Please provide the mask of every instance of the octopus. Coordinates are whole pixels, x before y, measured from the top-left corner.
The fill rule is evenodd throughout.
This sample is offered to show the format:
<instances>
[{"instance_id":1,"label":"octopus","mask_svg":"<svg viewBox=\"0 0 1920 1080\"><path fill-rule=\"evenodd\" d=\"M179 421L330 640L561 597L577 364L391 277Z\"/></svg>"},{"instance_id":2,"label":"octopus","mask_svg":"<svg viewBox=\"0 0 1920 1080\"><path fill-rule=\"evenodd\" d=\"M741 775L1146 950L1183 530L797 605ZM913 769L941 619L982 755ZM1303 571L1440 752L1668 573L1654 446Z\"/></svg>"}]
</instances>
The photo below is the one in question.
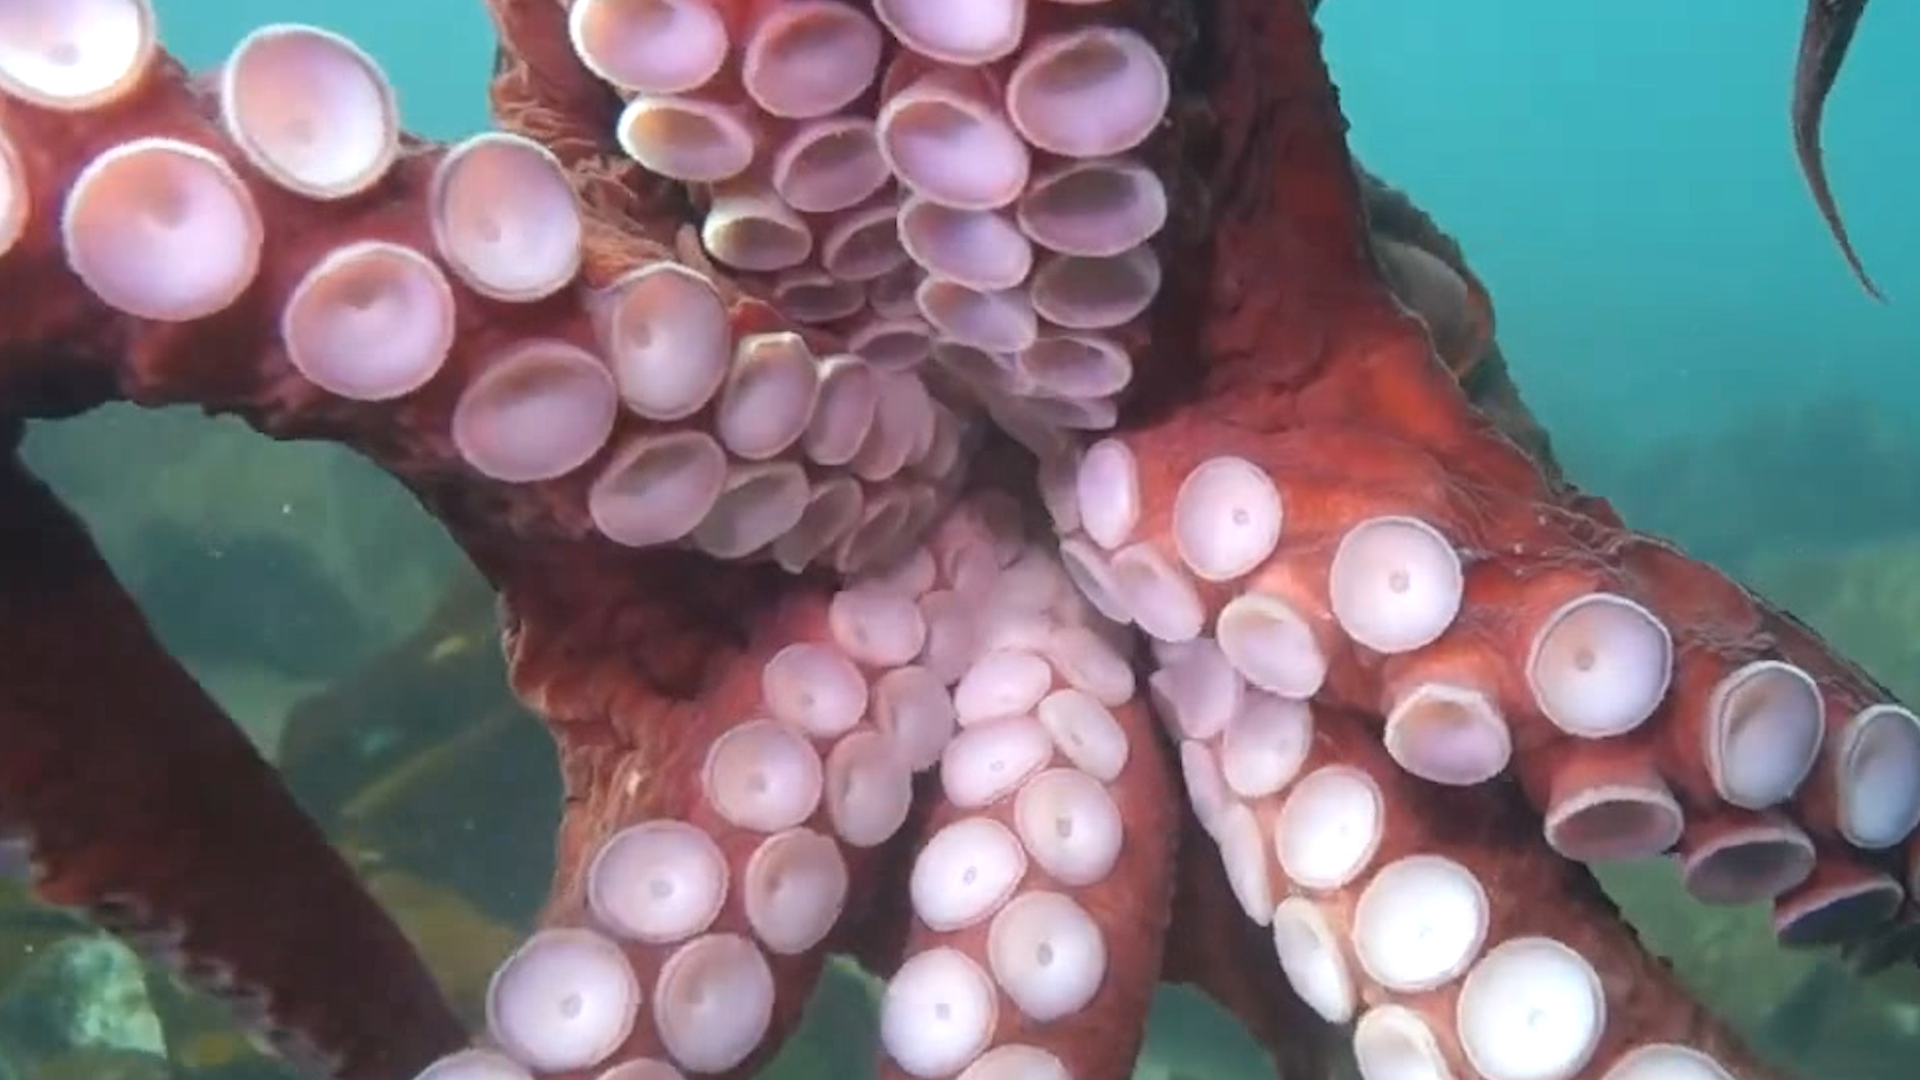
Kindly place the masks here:
<instances>
[{"instance_id":1,"label":"octopus","mask_svg":"<svg viewBox=\"0 0 1920 1080\"><path fill-rule=\"evenodd\" d=\"M1476 392L1494 327L1485 289L1422 214L1356 164L1308 3L1289 0L489 0L502 45L490 93L498 128L443 146L405 132L392 87L365 51L325 29L275 24L246 36L216 71L192 76L163 50L149 0L0 0L0 617L0 863L48 903L80 909L214 994L288 1059L342 1080L659 1080L746 1076L781 1046L830 952L880 976L878 1070L886 1080L1119 1080L1131 1071L1156 983L1191 983L1237 1015L1293 1080L1348 1054L1366 1080L1769 1080L1780 1075L1684 989L1598 890L1592 864L1666 855L1702 903L1767 903L1784 947L1844 946L1862 966L1910 962L1920 950L1920 719L1798 621L1557 477L1512 393ZM121 401L234 414L272 438L341 442L403 482L459 543L497 595L512 691L551 730L566 791L552 888L535 930L492 974L482 1034L470 1035L410 946L245 737L156 639L75 518L17 455L26 426ZM1864 3L1812 2L1793 122L1816 179L1818 111Z\"/></svg>"}]
</instances>

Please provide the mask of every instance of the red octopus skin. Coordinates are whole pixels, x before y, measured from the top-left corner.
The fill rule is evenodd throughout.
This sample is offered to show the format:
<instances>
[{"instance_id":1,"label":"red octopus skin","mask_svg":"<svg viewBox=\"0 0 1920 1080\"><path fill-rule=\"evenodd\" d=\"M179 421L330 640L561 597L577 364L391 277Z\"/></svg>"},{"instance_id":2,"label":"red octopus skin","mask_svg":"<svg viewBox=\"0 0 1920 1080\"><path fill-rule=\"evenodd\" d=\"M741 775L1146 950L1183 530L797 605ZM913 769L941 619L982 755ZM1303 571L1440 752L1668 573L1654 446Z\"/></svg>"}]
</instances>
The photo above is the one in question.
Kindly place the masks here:
<instances>
[{"instance_id":1,"label":"red octopus skin","mask_svg":"<svg viewBox=\"0 0 1920 1080\"><path fill-rule=\"evenodd\" d=\"M174 961L206 989L230 998L243 1015L270 1022L268 1035L281 1053L341 1075L402 1076L458 1040L461 1028L406 939L368 895L240 730L160 645L73 515L11 456L0 473L0 603L5 675L0 681L0 728L9 749L0 759L0 821L42 823L32 834L36 892L46 902L79 908L157 958ZM11 451L24 425L11 420L0 435ZM232 888L234 867L243 867L248 886Z\"/></svg>"},{"instance_id":2,"label":"red octopus skin","mask_svg":"<svg viewBox=\"0 0 1920 1080\"><path fill-rule=\"evenodd\" d=\"M1807 845L1803 873L1770 893L1786 940L1885 942L1916 891L1912 827L1863 851L1847 750L1870 719L1902 738L1920 723L1791 618L1555 482L1468 401L1457 384L1492 331L1485 291L1462 266L1460 334L1434 333L1387 288L1310 9L1294 0L1035 4L1009 51L1081 29L1151 44L1175 92L1145 149L1172 211L1151 249L1167 273L1146 316L1104 329L1131 351L1131 378L1110 436L1094 441L934 378L904 434L870 419L859 450L904 463L797 461L791 443L729 473L741 486L795 475L860 497L861 523L788 566L722 552L760 502L690 543L618 544L606 513L625 453L666 430L704 439L726 402L668 419L619 410L584 460L530 479L489 476L454 421L537 338L556 356L613 352L606 311L646 268L706 279L732 335L817 357L839 352L850 322L803 327L754 274L722 272L689 226L720 195L667 182L617 154L608 135L624 104L574 56L564 4L493 0L504 48L493 93L503 126L545 144L580 200L579 271L541 294L504 299L459 270L432 228L448 149L406 137L392 165L362 188L324 198L298 193L234 141L213 92L161 54L112 99L75 109L0 94L1 162L28 209L0 254L0 410L51 419L117 399L235 413L271 437L337 440L362 452L415 491L500 592L513 690L552 728L568 790L552 893L538 933L496 976L488 1037L464 1051L413 960L231 729L149 637L76 525L15 461L0 495L13 545L0 606L43 613L17 637L66 661L5 675L0 721L32 769L0 768L0 825L20 834L52 903L136 909L142 925L182 927L179 959L261 999L263 1019L341 1078L638 1080L749 1074L790 1031L828 949L845 949L884 976L882 1076L1116 1080L1130 1073L1157 980L1194 981L1240 1015L1294 1080L1333 1056L1330 1023L1360 1016L1357 1055L1399 1054L1456 1077L1637 1080L1657 1066L1736 1080L1773 1078L1636 943L1568 847L1593 840L1569 808L1643 808L1696 868L1744 829ZM251 208L263 233L256 272L218 309L171 320L116 311L53 207L132 146L197 179L207 200ZM444 282L453 324L445 358L419 379L346 396L297 363L280 314L344 251L379 254ZM1304 733L1289 775L1256 782L1230 738L1252 728L1250 705L1211 725L1181 686L1183 646L1227 650L1201 634L1232 604L1286 617L1297 661L1325 668L1293 699L1259 697ZM1749 669L1809 688L1826 741L1788 791L1750 810L1730 806L1708 724ZM1454 610L1423 640L1373 648L1328 586L1348 538L1384 519L1458 587ZM1179 495L1201 465L1229 459L1284 494L1285 527L1246 565L1222 572L1183 521ZM1437 787L1411 776L1387 718L1435 688L1501 738L1504 779ZM1370 919L1414 869L1476 913L1454 964L1414 980L1382 960ZM1588 671L1622 641L1659 656L1644 715L1576 735L1540 686ZM1306 873L1283 837L1331 783L1369 836L1338 875ZM96 807L106 755L72 740L74 717L120 724L92 741L186 756L158 791ZM879 90L991 109L1011 59L1005 50L956 76L907 57ZM1515 972L1566 990L1548 1062L1516 1063ZM1094 455L1125 465L1126 499L1046 498L1055 536L1033 506ZM735 39L802 9L841 19L846 6L735 0L705 10ZM1531 658L1571 610L1609 620L1562 663ZM935 630L956 624L1000 643L945 678ZM151 673L136 699L99 703L93 656ZM274 883L306 898L299 921L236 911ZM935 680L939 730L915 724L901 672ZM78 596L49 611L30 573L78 566ZM889 0L884 48L939 43ZM705 104L748 114L729 60ZM1255 700L1244 656L1229 675L1236 703ZM994 655L1011 673L965 685ZM1040 456L1038 481L1004 434ZM1647 839L1615 822L1598 839Z\"/></svg>"}]
</instances>

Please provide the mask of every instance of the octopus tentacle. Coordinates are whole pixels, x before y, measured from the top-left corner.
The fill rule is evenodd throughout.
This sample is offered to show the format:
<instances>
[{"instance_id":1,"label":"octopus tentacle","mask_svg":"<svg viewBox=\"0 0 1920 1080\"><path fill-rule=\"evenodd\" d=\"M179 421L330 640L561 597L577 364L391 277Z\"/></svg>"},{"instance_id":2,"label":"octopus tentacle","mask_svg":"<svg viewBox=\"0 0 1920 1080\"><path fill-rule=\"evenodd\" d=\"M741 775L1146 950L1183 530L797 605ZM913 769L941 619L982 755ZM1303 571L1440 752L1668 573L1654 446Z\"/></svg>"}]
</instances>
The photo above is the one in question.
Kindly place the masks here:
<instances>
[{"instance_id":1,"label":"octopus tentacle","mask_svg":"<svg viewBox=\"0 0 1920 1080\"><path fill-rule=\"evenodd\" d=\"M1857 28L1868 7L1868 0L1808 0L1795 72L1790 116L1794 146L1804 176L1823 219L1855 277L1872 298L1886 299L1867 273L1849 237L1829 181L1820 142L1825 103L1839 75Z\"/></svg>"},{"instance_id":2,"label":"octopus tentacle","mask_svg":"<svg viewBox=\"0 0 1920 1080\"><path fill-rule=\"evenodd\" d=\"M11 377L24 381L56 363L24 349L60 341L62 378L107 372L126 396L151 403L182 399L237 412L276 436L333 438L364 450L448 515L511 521L521 535L594 536L631 548L679 542L717 559L735 559L782 541L772 556L786 567L866 565L928 521L965 437L965 423L910 371L886 370L793 323L662 245L581 212L563 171L537 143L491 132L449 148L373 151L390 116L369 116L366 103L385 83L371 63L320 31L290 31L320 62L350 67L364 94L317 103L367 133L361 142L311 147L247 139L254 117L201 93L164 57L147 62L110 101L45 107L0 99L0 127L37 150L21 160L20 185L33 211L0 274L15 282L60 259L83 284L9 327L6 343L23 349ZM326 151L370 171L359 191L327 200L287 185L277 157L317 170L345 168ZM204 252L183 270L169 261L188 250ZM170 229L137 234L147 219L164 220Z\"/></svg>"},{"instance_id":3,"label":"octopus tentacle","mask_svg":"<svg viewBox=\"0 0 1920 1080\"><path fill-rule=\"evenodd\" d=\"M683 184L689 201L688 245L731 273L744 290L844 340L848 349L891 369L927 364L928 378L955 409L986 413L1030 443L1057 443L1060 430L1111 426L1122 394L1137 381L1146 307L1162 287L1162 267L1150 243L1169 222L1170 200L1154 136L1171 100L1162 46L1179 28L1150 4L1032 5L995 0L971 22L923 2L860 5L828 0L782 3L700 0L654 5L592 0L556 5L529 0L493 3L499 22L532 42L541 73L566 67L569 86L584 67L625 104L610 130L621 151L653 177ZM509 125L522 122L518 97L499 109ZM1101 124L1072 123L1099 100ZM553 47L563 35L578 59L570 65Z\"/></svg>"},{"instance_id":4,"label":"octopus tentacle","mask_svg":"<svg viewBox=\"0 0 1920 1080\"><path fill-rule=\"evenodd\" d=\"M1118 1080L1131 1075L1158 973L1170 902L1175 824L1160 817L1172 793L1170 771L1125 657L1104 636L1111 630L1076 596L1052 551L1024 539L1017 515L969 516L965 505L930 538L941 589L927 594L930 659L953 675L951 711L959 727L939 756L940 793L932 805L906 888L914 917L903 960L889 980L879 1011L885 1077L1040 1077Z\"/></svg>"},{"instance_id":5,"label":"octopus tentacle","mask_svg":"<svg viewBox=\"0 0 1920 1080\"><path fill-rule=\"evenodd\" d=\"M9 318L0 346L10 407L33 407L38 385L76 388L63 413L117 396L237 411L273 435L333 438L356 446L405 479L451 524L519 610L518 642L540 642L539 602L510 571L545 554L635 580L680 582L698 602L680 610L697 632L646 649L643 686L699 687L689 675L720 648L708 603L743 586L774 597L784 576L769 562L730 579L718 563L780 542L775 559L794 571L816 562L868 565L929 516L960 448L958 422L910 373L876 371L851 354L817 365L812 346L778 316L646 239L580 215L565 175L537 144L493 133L446 150L402 139L384 80L364 55L334 36L294 27L251 38L241 48L277 48L277 65L231 61L216 89L190 82L154 45L147 6L131 1L88 10L126 20L140 48L126 57L83 50L76 63L107 86L76 97L65 84L42 87L44 101L0 96L0 128L8 141L7 208L23 210L0 263L0 290L46 289L48 302ZM289 118L249 111L251 81L325 74L338 98L263 96L313 111ZM596 710L537 684L526 664L514 672L521 694L547 717L583 733ZM405 1038L370 1020L351 1033L319 1032L329 1050L361 1031L419 1065L416 1038L443 1044L445 1030L423 1021ZM617 985L627 958L578 933L561 942ZM566 756L582 756L599 735L563 740ZM701 552L633 552L679 540ZM656 619L673 618L669 603L647 604ZM761 603L739 604L743 626Z\"/></svg>"},{"instance_id":6,"label":"octopus tentacle","mask_svg":"<svg viewBox=\"0 0 1920 1080\"><path fill-rule=\"evenodd\" d=\"M1353 1023L1354 1052L1363 1075L1415 1074L1487 1077L1668 1075L1761 1078L1778 1075L1748 1055L1727 1027L1694 1002L1660 962L1641 948L1583 867L1558 857L1527 832L1510 789L1489 784L1460 794L1421 784L1388 759L1366 716L1318 708L1290 792L1252 799L1245 809L1275 841L1238 866L1256 892L1283 881L1293 893L1272 909L1273 944L1297 990L1330 1022ZM1235 828L1223 815L1216 828Z\"/></svg>"},{"instance_id":7,"label":"octopus tentacle","mask_svg":"<svg viewBox=\"0 0 1920 1080\"><path fill-rule=\"evenodd\" d=\"M440 1080L480 1075L584 1076L591 1069L742 1075L780 1042L817 970L821 946L846 943L890 979L881 1022L894 1068L915 1075L1047 1065L1090 1076L1124 1075L1136 1045L1086 1033L1142 1031L1166 916L1171 834L1122 824L1121 806L1165 806L1168 771L1132 697L1132 672L1047 550L1024 541L1017 503L984 495L961 502L920 548L837 592L790 588L734 603L750 567L706 569L683 596L698 608L674 636L713 632L715 610L736 612L738 623L677 650L652 647L676 603L671 595L631 609L604 592L605 568L570 559L561 567L473 546L509 605L509 665L517 692L553 722L570 788L554 896L536 938L495 976L489 1026L505 1057L476 1049L445 1058L426 1074ZM567 951L622 939L630 982L608 991ZM648 641L640 683L600 659L612 641ZM915 818L912 773L937 768L942 795ZM566 1060L538 1053L541 1039L575 1052ZM887 865L912 861L906 880L889 882ZM915 922L901 928L894 915L905 895Z\"/></svg>"},{"instance_id":8,"label":"octopus tentacle","mask_svg":"<svg viewBox=\"0 0 1920 1080\"><path fill-rule=\"evenodd\" d=\"M1774 900L1782 939L1791 943L1861 938L1883 929L1916 885L1902 853L1920 816L1920 723L1811 635L1708 568L1621 528L1604 506L1565 497L1467 403L1431 350L1425 329L1394 303L1369 251L1362 200L1309 21L1296 5L1242 5L1216 97L1244 93L1238 116L1270 110L1272 125L1221 131L1225 162L1204 326L1205 397L1074 454L1066 513L1056 515L1070 572L1097 607L1155 639L1155 702L1181 742L1186 790L1213 836L1249 918L1276 917L1266 849L1298 830L1311 854L1360 829L1333 812L1409 805L1407 775L1469 789L1513 772L1544 826L1527 857L1581 861L1659 853L1682 843L1689 817L1724 821L1733 810L1774 811L1773 848L1704 843L1687 853L1699 880L1723 885L1759 851L1794 864L1737 884ZM1738 1074L1756 1074L1716 1028L1668 1027L1623 1005L1586 1050L1546 1071L1567 1078L1636 1069L1619 1038L1653 1045L1677 1038ZM1320 745L1310 737L1315 717L1350 725L1375 715L1398 773L1323 791L1294 777ZM1640 963L1586 919L1559 932L1593 971ZM1287 822L1273 807L1284 806L1331 804L1326 821ZM1287 874L1291 887L1310 893L1346 885ZM1503 969L1506 953L1484 951L1475 971ZM1511 823L1491 808L1468 818ZM1374 853L1354 847L1355 873ZM1412 825L1367 835L1407 837Z\"/></svg>"},{"instance_id":9,"label":"octopus tentacle","mask_svg":"<svg viewBox=\"0 0 1920 1080\"><path fill-rule=\"evenodd\" d=\"M889 980L883 1023L889 1073L982 1080L1032 1073L1118 1080L1133 1052L1152 978L1193 961L1165 948L1180 855L1169 757L1247 922L1285 926L1309 902L1370 950L1362 902L1403 860L1332 882L1271 854L1303 813L1310 855L1351 843L1317 812L1376 806L1372 848L1527 878L1488 892L1474 967L1429 986L1374 976L1359 1023L1415 1062L1566 1080L1628 1080L1653 1070L1762 1074L1648 967L1576 867L1535 868L1678 846L1703 897L1768 896L1787 941L1887 939L1911 885L1920 723L1788 619L1548 477L1457 385L1490 350L1491 304L1432 224L1376 188L1356 169L1307 5L1289 0L1076 3L783 0L500 0L491 6L511 53L494 86L505 133L434 147L404 134L385 77L350 42L302 27L257 32L214 79L192 82L159 50L145 0L104 0L56 40L59 63L0 67L0 284L37 300L0 331L0 403L39 414L121 397L236 412L271 435L343 441L397 475L448 527L502 596L512 688L552 728L569 794L544 926L495 976L488 1041L428 1066L432 1080L657 1080L742 1073L778 1045L828 948L851 945ZM1485 1036L1473 989L1545 973L1572 996L1596 980L1613 1015L1539 1050L1511 1030ZM1239 1002L1281 968L1296 990L1265 1021L1328 997L1285 939L1209 982ZM1044 501L1059 538L1035 543L1013 491ZM1432 809L1459 806L1479 822L1473 849ZM1142 637L1154 645L1144 688L1131 667Z\"/></svg>"},{"instance_id":10,"label":"octopus tentacle","mask_svg":"<svg viewBox=\"0 0 1920 1080\"><path fill-rule=\"evenodd\" d=\"M554 891L537 934L495 974L488 1023L495 1041L520 1065L540 1076L589 1076L604 1068L668 1067L715 1075L750 1075L792 1028L819 972L830 934L855 927L879 895L891 842L907 822L913 797L911 771L868 717L868 702L886 683L856 652L847 635L868 630L821 590L787 590L739 648L708 657L711 674L695 698L604 687L616 696L599 720L576 716L579 674L558 672L539 655L515 650L511 657L517 684L561 718L559 732L571 788ZM430 1076L466 1076L465 1057L446 1060Z\"/></svg>"},{"instance_id":11,"label":"octopus tentacle","mask_svg":"<svg viewBox=\"0 0 1920 1080\"><path fill-rule=\"evenodd\" d=\"M12 449L22 425L4 423L7 455L0 467L0 615L5 671L0 688L0 862L27 876L37 897L51 904L80 908L153 958L228 1001L284 1055L348 1080L399 1080L460 1041L461 1027L399 929L368 895L239 729L155 639L76 518L25 469ZM382 973L376 990L362 979L369 966ZM250 884L234 890L236 871Z\"/></svg>"},{"instance_id":12,"label":"octopus tentacle","mask_svg":"<svg viewBox=\"0 0 1920 1080\"><path fill-rule=\"evenodd\" d=\"M1262 312L1276 337L1320 343L1278 364L1249 365L1220 345L1209 378L1255 382L1228 402L1201 455L1186 417L1090 448L1079 463L1080 526L1067 548L1084 556L1084 576L1152 634L1170 642L1195 639L1211 624L1217 647L1254 686L1288 696L1322 695L1388 716L1388 745L1408 768L1439 782L1478 783L1515 761L1552 833L1598 857L1602 841L1666 850L1685 822L1671 784L1692 807L1770 808L1788 802L1800 825L1826 840L1851 834L1854 847L1884 851L1905 843L1920 813L1920 784L1879 782L1870 765L1914 760L1916 732L1911 715L1789 618L1669 547L1562 505L1527 460L1467 408L1399 315L1383 310L1379 280L1363 261L1357 200L1340 168L1321 167L1319 189L1303 190L1318 163L1289 160L1272 205L1313 207L1314 212L1255 260L1314 267ZM1836 821L1870 803L1886 814L1868 830ZM1317 146L1298 132L1281 142L1296 160ZM1250 306L1225 295L1217 326ZM1886 906L1887 890L1874 889L1869 911ZM1276 408L1275 390L1295 390Z\"/></svg>"}]
</instances>

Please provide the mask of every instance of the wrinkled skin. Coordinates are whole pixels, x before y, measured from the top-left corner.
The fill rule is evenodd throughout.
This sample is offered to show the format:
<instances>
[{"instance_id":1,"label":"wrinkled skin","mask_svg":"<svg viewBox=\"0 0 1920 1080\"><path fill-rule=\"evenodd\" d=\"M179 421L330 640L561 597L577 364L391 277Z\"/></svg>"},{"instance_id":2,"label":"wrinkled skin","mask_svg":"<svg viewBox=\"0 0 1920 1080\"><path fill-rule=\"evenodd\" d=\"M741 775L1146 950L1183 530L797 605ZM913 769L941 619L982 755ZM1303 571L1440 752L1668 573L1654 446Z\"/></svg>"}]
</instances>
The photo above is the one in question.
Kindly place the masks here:
<instances>
[{"instance_id":1,"label":"wrinkled skin","mask_svg":"<svg viewBox=\"0 0 1920 1080\"><path fill-rule=\"evenodd\" d=\"M1909 835L1854 844L1846 748L1868 716L1905 724L1879 687L1790 618L1561 483L1494 355L1487 292L1418 212L1359 173L1307 8L1293 0L1165 1L1094 9L1140 30L1173 72L1175 99L1148 152L1175 211L1154 246L1172 273L1143 324L1129 329L1134 377L1106 444L1134 469L1133 567L1180 558L1175 493L1199 465L1232 454L1285 491L1285 533L1250 566L1184 585L1208 622L1249 596L1294 613L1320 674L1287 708L1312 719L1296 765L1375 792L1374 844L1350 875L1317 878L1267 851L1288 816L1285 785L1210 781L1235 752L1167 694L1129 682L1102 714L1123 760L1097 772L1123 838L1099 873L1078 872L1024 831L1034 862L1009 889L1069 899L1105 947L1100 977L1072 1007L1041 1021L1002 972L985 1041L1045 1056L1082 1080L1119 1080L1132 1066L1155 981L1194 982L1245 1021L1291 1080L1323 1076L1342 1048L1327 1015L1364 1008L1433 1063L1468 1077L1520 1026L1455 971L1425 987L1381 977L1340 944L1346 991L1276 957L1274 903L1358 942L1365 890L1393 859L1435 857L1479 882L1483 955L1551 938L1605 1012L1555 1076L1599 1080L1640 1046L1683 1046L1739 1080L1775 1077L1641 948L1555 826L1584 795L1684 815L1684 831L1659 843L1699 870L1744 828L1807 857L1767 894L1788 943L1847 943L1890 961L1910 958L1916 841ZM965 763L918 777L888 828L854 842L847 806L816 790L795 828L752 827L711 764L718 747L774 705L762 674L787 645L837 640L844 587L898 581L907 571L791 574L766 561L722 559L682 545L624 546L595 531L584 507L595 464L529 484L488 479L449 446L450 414L500 345L536 335L592 344L594 298L631 269L676 261L709 271L682 231L699 201L617 153L606 137L621 100L579 65L549 0L492 0L503 44L493 101L502 126L546 144L566 168L585 211L580 278L538 303L508 303L456 285L456 342L431 381L377 402L334 396L301 377L276 323L301 274L339 243L374 237L429 251L427 193L445 149L414 140L386 178L360 197L320 204L243 175L270 238L260 279L219 312L178 322L135 320L103 302L69 269L53 215L39 208L0 260L0 410L13 448L25 419L63 418L116 399L235 413L273 438L323 438L353 446L414 490L500 593L513 690L552 729L568 791L552 894L537 934L501 981L570 942L595 951L655 1000L679 1003L670 967L699 946L752 974L729 1002L764 1001L761 1018L705 1017L705 1027L635 1006L593 1055L535 1053L516 1014L491 1034L533 1074L586 1079L611 1063L676 1058L691 1072L745 1076L779 1047L829 949L850 952L903 987L916 961L937 953L989 966L981 919L936 919L908 879L956 821L1024 828L1010 799L962 799ZM467 1041L417 960L231 724L155 642L77 523L14 456L0 482L0 866L14 853L47 902L85 908L144 948L229 994L291 1054L348 1080L405 1079ZM991 511L1013 505L1042 517L1034 468L1081 460L1085 437L983 430L964 466L928 478L931 589L968 599L967 554L1007 546L1060 579L1055 552L1088 552L1097 498L1037 529ZM240 162L204 91L164 59L121 100L58 114L0 96L0 115L33 192L66 192L93 155L138 136L169 134ZM1363 648L1327 588L1334 548L1366 521L1424 521L1462 574L1458 616L1413 648ZM1604 592L1635 643L1654 625L1669 648L1643 717L1598 739L1549 721L1533 653L1565 604ZM690 823L739 885L688 944L620 934L595 888L595 858L634 827ZM1738 671L1786 663L1820 703L1804 775L1759 810L1730 806L1706 731ZM1381 736L1389 713L1436 686L1458 691L1511 741L1498 778L1427 784L1407 771L1413 752ZM1047 610L1049 642L1091 634L1144 675L1174 671L1180 620L1145 597L1103 620L1098 573ZM797 944L754 898L755 858L790 836L843 876L829 926ZM1832 223L1812 133L1864 1L1811 6L1794 113L1809 175ZM1419 315L1382 244L1414 246L1454 271L1463 307ZM750 282L713 271L737 333L789 326ZM906 740L877 721L804 743L813 768L859 738ZM887 1040L881 1075L904 1077L921 1031L908 1024ZM1046 761L1077 784L1096 773L1057 739ZM725 1054L696 1044L724 1023L750 1037ZM756 762L755 792L794 776ZM875 680L901 664L865 657L861 675Z\"/></svg>"}]
</instances>

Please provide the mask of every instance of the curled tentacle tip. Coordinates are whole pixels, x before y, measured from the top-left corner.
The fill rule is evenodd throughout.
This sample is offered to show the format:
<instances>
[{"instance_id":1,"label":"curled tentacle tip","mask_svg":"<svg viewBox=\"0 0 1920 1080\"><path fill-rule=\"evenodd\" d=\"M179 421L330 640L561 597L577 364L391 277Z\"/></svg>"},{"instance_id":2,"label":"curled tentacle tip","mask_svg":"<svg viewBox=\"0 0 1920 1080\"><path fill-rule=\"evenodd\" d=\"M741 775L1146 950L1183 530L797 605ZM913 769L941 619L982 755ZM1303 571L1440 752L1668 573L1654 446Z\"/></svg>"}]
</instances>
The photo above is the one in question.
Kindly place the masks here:
<instances>
[{"instance_id":1,"label":"curled tentacle tip","mask_svg":"<svg viewBox=\"0 0 1920 1080\"><path fill-rule=\"evenodd\" d=\"M1790 114L1793 138L1801 169L1820 213L1854 277L1873 300L1885 303L1887 298L1867 272L1850 238L1831 188L1821 147L1821 128L1825 104L1841 70L1868 0L1808 0L1795 76Z\"/></svg>"}]
</instances>

